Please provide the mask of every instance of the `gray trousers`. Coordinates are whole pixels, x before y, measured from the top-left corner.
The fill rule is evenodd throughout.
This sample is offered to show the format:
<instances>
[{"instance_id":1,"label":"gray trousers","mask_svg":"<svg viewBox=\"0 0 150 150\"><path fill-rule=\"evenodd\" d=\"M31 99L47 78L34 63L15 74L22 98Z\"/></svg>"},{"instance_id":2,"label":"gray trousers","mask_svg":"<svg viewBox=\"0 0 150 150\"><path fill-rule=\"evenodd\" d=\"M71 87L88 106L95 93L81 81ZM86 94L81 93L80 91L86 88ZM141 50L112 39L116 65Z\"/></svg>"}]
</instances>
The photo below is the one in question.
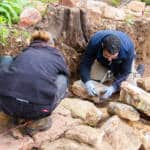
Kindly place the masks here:
<instances>
[{"instance_id":1,"label":"gray trousers","mask_svg":"<svg viewBox=\"0 0 150 150\"><path fill-rule=\"evenodd\" d=\"M91 71L91 79L99 81L102 83L103 83L110 80L113 81L115 78L111 72L112 71L110 71L102 65L96 60L95 61L92 66ZM135 85L136 85L136 82L139 77L140 79L140 76L137 72L135 68L135 60L133 60L131 70L131 72L128 77L126 81L127 81Z\"/></svg>"},{"instance_id":2,"label":"gray trousers","mask_svg":"<svg viewBox=\"0 0 150 150\"><path fill-rule=\"evenodd\" d=\"M53 105L54 108L53 109L56 107L65 96L67 92L68 88L68 78L64 75L60 75L62 74L58 75L56 80L55 83L57 87L57 90L55 99L55 103Z\"/></svg>"}]
</instances>

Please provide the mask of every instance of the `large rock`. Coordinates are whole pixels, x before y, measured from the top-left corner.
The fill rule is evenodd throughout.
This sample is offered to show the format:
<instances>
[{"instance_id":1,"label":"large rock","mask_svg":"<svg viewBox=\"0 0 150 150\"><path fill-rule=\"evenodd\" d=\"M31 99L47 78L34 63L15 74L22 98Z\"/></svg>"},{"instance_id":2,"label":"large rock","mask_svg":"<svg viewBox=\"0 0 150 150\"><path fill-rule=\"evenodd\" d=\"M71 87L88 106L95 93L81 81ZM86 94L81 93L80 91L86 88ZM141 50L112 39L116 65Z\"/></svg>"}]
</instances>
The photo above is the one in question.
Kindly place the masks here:
<instances>
[{"instance_id":1,"label":"large rock","mask_svg":"<svg viewBox=\"0 0 150 150\"><path fill-rule=\"evenodd\" d=\"M36 24L40 21L41 21L42 18L40 13L37 9L30 7L28 7L24 9L20 16L20 23L19 21L20 26L24 27L28 27Z\"/></svg>"},{"instance_id":2,"label":"large rock","mask_svg":"<svg viewBox=\"0 0 150 150\"><path fill-rule=\"evenodd\" d=\"M109 112L108 111L108 107L104 105L103 107L99 107L99 108L102 113L102 119L101 120L102 122L106 120L111 116ZM108 105L108 104L107 103L107 105Z\"/></svg>"},{"instance_id":3,"label":"large rock","mask_svg":"<svg viewBox=\"0 0 150 150\"><path fill-rule=\"evenodd\" d=\"M93 26L100 23L102 19L102 11L98 8L93 8L91 9L87 9L87 18L89 19L87 19L91 26Z\"/></svg>"},{"instance_id":4,"label":"large rock","mask_svg":"<svg viewBox=\"0 0 150 150\"><path fill-rule=\"evenodd\" d=\"M141 12L142 13L144 11L145 7L145 3L144 2L136 1L132 1L128 4L128 8L132 10L137 12Z\"/></svg>"},{"instance_id":5,"label":"large rock","mask_svg":"<svg viewBox=\"0 0 150 150\"><path fill-rule=\"evenodd\" d=\"M140 88L133 85L127 82L123 82L121 86L120 99L120 101L122 101L126 103L135 107L147 115L150 116L150 94Z\"/></svg>"},{"instance_id":6,"label":"large rock","mask_svg":"<svg viewBox=\"0 0 150 150\"><path fill-rule=\"evenodd\" d=\"M143 144L145 150L150 150L150 131L145 133L144 132L142 140Z\"/></svg>"},{"instance_id":7,"label":"large rock","mask_svg":"<svg viewBox=\"0 0 150 150\"><path fill-rule=\"evenodd\" d=\"M102 9L103 7L108 6L108 4L102 1L94 0L88 0L87 3L87 8L97 8Z\"/></svg>"},{"instance_id":8,"label":"large rock","mask_svg":"<svg viewBox=\"0 0 150 150\"><path fill-rule=\"evenodd\" d=\"M141 139L144 150L149 150L150 148L150 127L149 122L144 121L146 120L140 120L142 121L134 122L132 121L128 122L129 125L135 129L136 129L136 133L138 134L140 139Z\"/></svg>"},{"instance_id":9,"label":"large rock","mask_svg":"<svg viewBox=\"0 0 150 150\"><path fill-rule=\"evenodd\" d=\"M108 18L110 18L116 20L125 20L125 12L123 10L109 6L108 6L104 8L103 17Z\"/></svg>"},{"instance_id":10,"label":"large rock","mask_svg":"<svg viewBox=\"0 0 150 150\"><path fill-rule=\"evenodd\" d=\"M80 0L59 0L59 2L62 6L63 5L70 7L75 7L79 6L80 2Z\"/></svg>"},{"instance_id":11,"label":"large rock","mask_svg":"<svg viewBox=\"0 0 150 150\"><path fill-rule=\"evenodd\" d=\"M110 114L115 114L122 118L127 119L133 121L138 121L140 119L140 115L139 114L133 107L126 104L121 103L117 102L111 102L109 103L108 112L112 113Z\"/></svg>"},{"instance_id":12,"label":"large rock","mask_svg":"<svg viewBox=\"0 0 150 150\"><path fill-rule=\"evenodd\" d=\"M150 18L150 12L149 14L150 10L150 6L149 5L145 8L144 15L148 18Z\"/></svg>"},{"instance_id":13,"label":"large rock","mask_svg":"<svg viewBox=\"0 0 150 150\"><path fill-rule=\"evenodd\" d=\"M100 101L99 97L95 96L96 97L90 96L89 96L86 89L85 90L85 86L81 80L77 80L79 81L75 81L72 86L72 92L77 96L83 99L87 99L92 101L96 103L99 103ZM105 91L106 86L98 82L93 81L94 86L95 85L97 92L97 93L101 94L104 90Z\"/></svg>"},{"instance_id":14,"label":"large rock","mask_svg":"<svg viewBox=\"0 0 150 150\"><path fill-rule=\"evenodd\" d=\"M29 0L30 4L35 8L43 15L45 13L47 6L47 4L40 1L34 0Z\"/></svg>"},{"instance_id":15,"label":"large rock","mask_svg":"<svg viewBox=\"0 0 150 150\"><path fill-rule=\"evenodd\" d=\"M53 110L53 115L56 114L61 115L67 117L71 117L71 112L63 106L60 104L55 108L54 112Z\"/></svg>"},{"instance_id":16,"label":"large rock","mask_svg":"<svg viewBox=\"0 0 150 150\"><path fill-rule=\"evenodd\" d=\"M146 78L141 78L137 80L137 82L138 86L149 92L150 92L150 77L144 77Z\"/></svg>"},{"instance_id":17,"label":"large rock","mask_svg":"<svg viewBox=\"0 0 150 150\"><path fill-rule=\"evenodd\" d=\"M79 143L75 141L69 139L63 138L59 139L55 141L51 142L46 142L41 146L41 150L94 150L94 148L92 148L89 146L82 143Z\"/></svg>"},{"instance_id":18,"label":"large rock","mask_svg":"<svg viewBox=\"0 0 150 150\"><path fill-rule=\"evenodd\" d=\"M87 1L87 9L86 9L88 21L89 22L91 26L96 26L94 25L100 24L100 23L102 20L102 16L104 9L107 5L106 3L100 1L96 1L92 0L93 1Z\"/></svg>"},{"instance_id":19,"label":"large rock","mask_svg":"<svg viewBox=\"0 0 150 150\"><path fill-rule=\"evenodd\" d=\"M9 135L4 135L6 136L2 135L4 136L0 136L0 149L3 150L28 150L35 146L33 139L27 136L26 136L21 139L15 139Z\"/></svg>"},{"instance_id":20,"label":"large rock","mask_svg":"<svg viewBox=\"0 0 150 150\"><path fill-rule=\"evenodd\" d=\"M82 99L70 98L66 98L61 102L61 106L62 105L66 108L71 111L72 116L75 117L82 119L85 123L92 126L96 126L99 121L100 121L102 117L102 113L93 103L86 101L80 100Z\"/></svg>"},{"instance_id":21,"label":"large rock","mask_svg":"<svg viewBox=\"0 0 150 150\"><path fill-rule=\"evenodd\" d=\"M51 117L52 119L52 127L49 129L45 131L36 133L33 137L34 137L34 140L37 146L37 147L41 145L42 142L49 140L49 141L53 141L57 139L62 136L65 132L66 131L71 128L77 125L79 125L83 122L82 121L78 119L74 119L71 117L67 116L67 117L63 115L55 113L54 114L53 113Z\"/></svg>"},{"instance_id":22,"label":"large rock","mask_svg":"<svg viewBox=\"0 0 150 150\"><path fill-rule=\"evenodd\" d=\"M116 116L114 116L107 121L106 121L100 129L100 131L99 136L101 137L97 149L100 150L138 150L140 148L141 144L141 142L139 138L133 129Z\"/></svg>"},{"instance_id":23,"label":"large rock","mask_svg":"<svg viewBox=\"0 0 150 150\"><path fill-rule=\"evenodd\" d=\"M65 137L70 139L78 141L80 143L84 143L90 145L94 147L96 146L98 141L99 141L100 136L99 135L99 129L96 129L88 126L82 125L78 126L77 126L69 130L65 133Z\"/></svg>"}]
</instances>

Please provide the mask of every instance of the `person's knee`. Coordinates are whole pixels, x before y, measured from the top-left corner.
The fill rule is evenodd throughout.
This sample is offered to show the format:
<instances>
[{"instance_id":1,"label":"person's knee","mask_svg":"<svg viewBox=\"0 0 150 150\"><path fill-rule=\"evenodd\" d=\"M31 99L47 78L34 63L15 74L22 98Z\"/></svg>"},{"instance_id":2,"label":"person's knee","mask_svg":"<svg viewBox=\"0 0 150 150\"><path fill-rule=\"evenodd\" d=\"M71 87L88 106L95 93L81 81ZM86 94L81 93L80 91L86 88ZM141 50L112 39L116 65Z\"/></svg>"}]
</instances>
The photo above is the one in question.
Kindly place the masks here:
<instances>
[{"instance_id":1,"label":"person's knee","mask_svg":"<svg viewBox=\"0 0 150 150\"><path fill-rule=\"evenodd\" d=\"M62 87L62 86L67 88L68 86L68 79L65 75L61 74L57 76L56 83L57 88L58 87Z\"/></svg>"},{"instance_id":2,"label":"person's knee","mask_svg":"<svg viewBox=\"0 0 150 150\"><path fill-rule=\"evenodd\" d=\"M1 56L0 59L0 65L4 66L3 65L5 66L6 64L6 66L11 64L13 61L13 57L11 56Z\"/></svg>"}]
</instances>

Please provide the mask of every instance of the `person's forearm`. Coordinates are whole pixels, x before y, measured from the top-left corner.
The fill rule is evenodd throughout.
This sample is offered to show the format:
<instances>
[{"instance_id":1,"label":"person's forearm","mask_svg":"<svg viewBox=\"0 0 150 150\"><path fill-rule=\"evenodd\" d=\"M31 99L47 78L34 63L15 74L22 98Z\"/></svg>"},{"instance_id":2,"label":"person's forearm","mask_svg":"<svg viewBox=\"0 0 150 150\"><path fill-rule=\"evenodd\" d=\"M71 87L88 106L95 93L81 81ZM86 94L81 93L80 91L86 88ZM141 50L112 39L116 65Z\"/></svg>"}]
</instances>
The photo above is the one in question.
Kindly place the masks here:
<instances>
[{"instance_id":1,"label":"person's forearm","mask_svg":"<svg viewBox=\"0 0 150 150\"><path fill-rule=\"evenodd\" d=\"M81 64L80 69L80 73L81 79L84 83L88 81L89 79L90 81L90 68L87 66L83 64Z\"/></svg>"}]
</instances>

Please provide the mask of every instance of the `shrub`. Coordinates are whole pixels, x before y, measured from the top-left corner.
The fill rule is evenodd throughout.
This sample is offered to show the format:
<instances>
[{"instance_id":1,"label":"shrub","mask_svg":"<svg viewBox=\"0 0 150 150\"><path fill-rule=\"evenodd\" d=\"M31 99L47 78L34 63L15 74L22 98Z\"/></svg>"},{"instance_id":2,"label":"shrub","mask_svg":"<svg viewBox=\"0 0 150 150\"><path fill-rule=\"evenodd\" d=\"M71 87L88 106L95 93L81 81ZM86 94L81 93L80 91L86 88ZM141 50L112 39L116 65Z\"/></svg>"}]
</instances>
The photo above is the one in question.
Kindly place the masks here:
<instances>
[{"instance_id":1,"label":"shrub","mask_svg":"<svg viewBox=\"0 0 150 150\"><path fill-rule=\"evenodd\" d=\"M1 22L5 22L6 23L10 26L13 23L17 23L19 19L19 16L23 8L27 3L27 0L4 0L0 1L0 12Z\"/></svg>"},{"instance_id":2,"label":"shrub","mask_svg":"<svg viewBox=\"0 0 150 150\"><path fill-rule=\"evenodd\" d=\"M121 0L111 0L112 5L116 6L116 7L120 5Z\"/></svg>"}]
</instances>

